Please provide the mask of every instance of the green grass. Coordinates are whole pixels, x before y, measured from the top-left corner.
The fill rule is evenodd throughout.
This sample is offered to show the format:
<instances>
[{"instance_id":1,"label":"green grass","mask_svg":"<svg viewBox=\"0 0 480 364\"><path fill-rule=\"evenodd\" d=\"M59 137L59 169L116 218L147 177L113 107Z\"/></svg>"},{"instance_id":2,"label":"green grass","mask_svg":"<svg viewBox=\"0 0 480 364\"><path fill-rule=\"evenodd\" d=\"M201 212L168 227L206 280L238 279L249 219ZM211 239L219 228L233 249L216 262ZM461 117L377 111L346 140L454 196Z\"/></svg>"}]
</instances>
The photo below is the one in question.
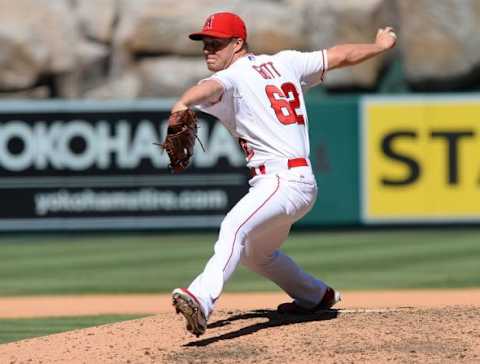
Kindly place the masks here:
<instances>
[{"instance_id":1,"label":"green grass","mask_svg":"<svg viewBox=\"0 0 480 364\"><path fill-rule=\"evenodd\" d=\"M118 322L142 317L146 316L134 316L117 315L113 316L92 316L70 317L41 318L35 319L0 319L0 344L36 337L42 336L78 329Z\"/></svg>"},{"instance_id":2,"label":"green grass","mask_svg":"<svg viewBox=\"0 0 480 364\"><path fill-rule=\"evenodd\" d=\"M78 234L0 236L0 295L63 294L90 293L142 293L167 292L177 286L186 286L201 270L213 251L216 234L209 233L187 234L104 234L92 235ZM451 229L384 230L376 231L293 232L282 249L290 255L307 271L341 289L450 288L480 286L480 228L455 228ZM241 267L235 274L227 286L227 291L245 291L278 290L272 283L247 271Z\"/></svg>"}]
</instances>

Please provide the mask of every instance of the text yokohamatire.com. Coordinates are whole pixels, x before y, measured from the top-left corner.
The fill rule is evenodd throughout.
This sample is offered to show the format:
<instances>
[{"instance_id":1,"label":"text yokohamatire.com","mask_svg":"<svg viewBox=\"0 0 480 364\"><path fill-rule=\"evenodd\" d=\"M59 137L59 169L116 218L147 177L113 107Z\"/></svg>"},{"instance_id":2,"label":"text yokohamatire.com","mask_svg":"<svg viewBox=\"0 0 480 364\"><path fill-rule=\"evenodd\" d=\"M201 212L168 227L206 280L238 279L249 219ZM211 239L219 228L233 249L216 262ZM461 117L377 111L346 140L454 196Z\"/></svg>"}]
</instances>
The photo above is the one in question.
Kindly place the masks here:
<instances>
[{"instance_id":1,"label":"text yokohamatire.com","mask_svg":"<svg viewBox=\"0 0 480 364\"><path fill-rule=\"evenodd\" d=\"M35 211L37 215L44 216L52 213L67 212L73 213L94 212L131 211L163 211L186 210L215 210L226 209L228 202L228 197L226 192L222 190L185 190L178 192L167 190L161 191L149 188L129 191L96 191L88 189L76 192L61 190L45 193L37 193L34 198L35 204Z\"/></svg>"}]
</instances>

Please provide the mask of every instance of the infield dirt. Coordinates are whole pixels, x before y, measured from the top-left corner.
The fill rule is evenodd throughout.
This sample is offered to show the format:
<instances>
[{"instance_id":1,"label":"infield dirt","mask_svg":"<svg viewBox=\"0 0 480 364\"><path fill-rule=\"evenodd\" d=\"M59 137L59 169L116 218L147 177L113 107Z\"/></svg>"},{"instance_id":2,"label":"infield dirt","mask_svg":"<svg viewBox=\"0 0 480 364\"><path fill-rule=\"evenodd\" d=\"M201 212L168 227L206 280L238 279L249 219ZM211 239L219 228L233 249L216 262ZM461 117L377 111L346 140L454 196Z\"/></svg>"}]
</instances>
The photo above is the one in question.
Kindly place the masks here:
<instances>
[{"instance_id":1,"label":"infield dirt","mask_svg":"<svg viewBox=\"0 0 480 364\"><path fill-rule=\"evenodd\" d=\"M186 333L182 316L174 315L168 296L141 295L129 296L32 297L0 298L0 317L26 317L129 313L155 314L146 318L74 331L0 345L0 363L254 363L460 363L480 363L480 289L466 290L431 291L347 292L338 308L309 316L287 316L276 314L275 305L289 298L282 294L224 294L210 321L206 334L198 338Z\"/></svg>"}]
</instances>

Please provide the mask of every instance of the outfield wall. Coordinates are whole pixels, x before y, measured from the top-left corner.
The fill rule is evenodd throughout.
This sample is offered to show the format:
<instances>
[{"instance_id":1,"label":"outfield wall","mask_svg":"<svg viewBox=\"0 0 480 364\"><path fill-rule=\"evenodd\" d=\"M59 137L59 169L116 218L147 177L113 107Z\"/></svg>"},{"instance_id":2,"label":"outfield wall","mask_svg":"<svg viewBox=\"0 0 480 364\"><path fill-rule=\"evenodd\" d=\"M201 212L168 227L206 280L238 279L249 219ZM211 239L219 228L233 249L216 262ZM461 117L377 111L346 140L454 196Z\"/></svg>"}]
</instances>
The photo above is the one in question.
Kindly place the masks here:
<instances>
[{"instance_id":1,"label":"outfield wall","mask_svg":"<svg viewBox=\"0 0 480 364\"><path fill-rule=\"evenodd\" d=\"M170 100L142 100L125 102L113 101L20 101L0 103L0 199L3 207L0 212L0 231L53 230L209 228L218 227L224 215L247 190L248 175L241 148L222 126L207 115L200 115L199 136L206 150L197 143L192 166L181 175L172 175L168 169L168 157L152 143L164 140ZM308 99L311 142L311 160L319 184L319 196L316 206L299 224L305 226L324 226L480 222L480 95L452 96L383 97Z\"/></svg>"}]
</instances>

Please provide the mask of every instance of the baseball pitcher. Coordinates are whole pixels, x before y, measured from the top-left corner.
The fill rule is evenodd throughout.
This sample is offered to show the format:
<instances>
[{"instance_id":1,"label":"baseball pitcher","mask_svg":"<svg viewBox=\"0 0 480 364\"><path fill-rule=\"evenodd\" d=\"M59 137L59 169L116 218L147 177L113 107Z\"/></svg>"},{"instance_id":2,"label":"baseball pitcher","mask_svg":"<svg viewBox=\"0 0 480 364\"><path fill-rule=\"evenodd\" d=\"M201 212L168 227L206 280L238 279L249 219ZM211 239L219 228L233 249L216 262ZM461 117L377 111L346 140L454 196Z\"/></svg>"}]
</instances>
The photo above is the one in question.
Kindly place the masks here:
<instances>
[{"instance_id":1,"label":"baseball pitcher","mask_svg":"<svg viewBox=\"0 0 480 364\"><path fill-rule=\"evenodd\" d=\"M190 34L190 39L203 42L203 53L208 69L214 73L186 91L172 107L166 139L162 145L169 154L172 169L178 173L188 166L196 136L195 114L190 109L195 107L218 118L239 142L245 154L246 162L251 174L249 191L223 219L213 254L203 270L187 288L177 288L172 292L173 306L186 318L187 330L198 337L206 331L208 319L224 287L239 263L274 282L294 300L278 305L278 312L286 314L307 314L330 308L340 300L340 293L322 281L306 273L289 257L278 249L287 238L292 224L301 218L312 208L317 196L317 187L309 158L310 149L308 131L309 122L303 94L305 90L322 82L328 70L357 64L380 54L394 47L397 38L391 27L379 29L374 42L367 44L345 44L313 52L286 50L273 55L254 54L248 50L246 25L238 15L226 11L209 16L200 32Z\"/></svg>"}]
</instances>

